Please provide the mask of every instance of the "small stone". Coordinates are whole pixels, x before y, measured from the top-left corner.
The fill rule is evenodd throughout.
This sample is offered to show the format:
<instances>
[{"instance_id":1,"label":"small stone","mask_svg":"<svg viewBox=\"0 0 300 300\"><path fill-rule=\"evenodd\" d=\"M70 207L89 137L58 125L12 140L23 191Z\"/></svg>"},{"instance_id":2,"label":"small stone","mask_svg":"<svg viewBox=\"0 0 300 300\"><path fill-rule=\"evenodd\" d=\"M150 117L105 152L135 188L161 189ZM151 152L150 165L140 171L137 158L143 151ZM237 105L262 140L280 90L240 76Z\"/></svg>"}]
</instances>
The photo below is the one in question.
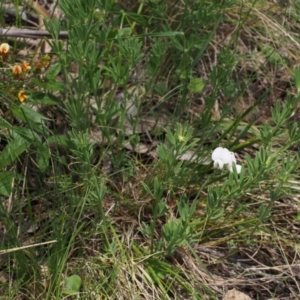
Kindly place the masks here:
<instances>
[{"instance_id":1,"label":"small stone","mask_svg":"<svg viewBox=\"0 0 300 300\"><path fill-rule=\"evenodd\" d=\"M230 290L224 295L223 300L252 300L252 298L251 298L247 295L235 289L231 289L233 290Z\"/></svg>"}]
</instances>

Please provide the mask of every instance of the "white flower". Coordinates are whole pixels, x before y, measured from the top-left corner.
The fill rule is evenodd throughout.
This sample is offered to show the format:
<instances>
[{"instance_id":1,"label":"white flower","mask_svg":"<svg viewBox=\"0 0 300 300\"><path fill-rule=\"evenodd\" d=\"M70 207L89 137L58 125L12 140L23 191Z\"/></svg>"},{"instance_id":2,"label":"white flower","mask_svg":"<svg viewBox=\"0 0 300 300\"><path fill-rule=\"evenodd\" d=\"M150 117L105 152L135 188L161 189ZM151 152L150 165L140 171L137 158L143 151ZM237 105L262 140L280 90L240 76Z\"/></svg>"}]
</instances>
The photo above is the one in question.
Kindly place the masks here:
<instances>
[{"instance_id":1,"label":"white flower","mask_svg":"<svg viewBox=\"0 0 300 300\"><path fill-rule=\"evenodd\" d=\"M229 151L227 148L218 147L213 151L212 155L212 159L214 162L214 167L219 169L223 169L224 165L228 165L227 166L230 172L233 172L233 164L235 164L235 166L238 174L239 172L240 174L242 166L237 164L236 163L236 159L234 153Z\"/></svg>"}]
</instances>

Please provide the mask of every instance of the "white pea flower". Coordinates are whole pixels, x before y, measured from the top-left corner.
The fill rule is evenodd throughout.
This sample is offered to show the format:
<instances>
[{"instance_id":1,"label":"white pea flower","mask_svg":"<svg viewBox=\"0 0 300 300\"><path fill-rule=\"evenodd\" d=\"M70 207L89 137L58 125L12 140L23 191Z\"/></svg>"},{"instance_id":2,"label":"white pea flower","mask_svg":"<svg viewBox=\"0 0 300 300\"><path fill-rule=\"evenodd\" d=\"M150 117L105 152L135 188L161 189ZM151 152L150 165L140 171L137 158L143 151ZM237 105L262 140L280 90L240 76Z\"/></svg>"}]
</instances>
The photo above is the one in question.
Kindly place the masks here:
<instances>
[{"instance_id":1,"label":"white pea flower","mask_svg":"<svg viewBox=\"0 0 300 300\"><path fill-rule=\"evenodd\" d=\"M236 159L234 153L229 151L227 148L219 147L218 147L213 151L212 155L212 159L214 162L214 167L219 169L223 169L224 165L228 165L227 166L230 172L233 172L233 164L235 164L237 172L238 173L242 172L241 171L242 166L237 164L236 163Z\"/></svg>"}]
</instances>

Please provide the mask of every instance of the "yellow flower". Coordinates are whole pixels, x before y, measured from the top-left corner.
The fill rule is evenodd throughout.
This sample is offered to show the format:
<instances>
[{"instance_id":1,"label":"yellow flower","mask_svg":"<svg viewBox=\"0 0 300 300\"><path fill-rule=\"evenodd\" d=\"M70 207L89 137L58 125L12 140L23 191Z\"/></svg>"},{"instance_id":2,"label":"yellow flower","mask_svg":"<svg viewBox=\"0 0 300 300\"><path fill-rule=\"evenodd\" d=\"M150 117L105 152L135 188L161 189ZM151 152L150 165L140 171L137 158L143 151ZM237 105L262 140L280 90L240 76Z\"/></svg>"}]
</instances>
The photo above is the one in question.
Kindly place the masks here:
<instances>
[{"instance_id":1,"label":"yellow flower","mask_svg":"<svg viewBox=\"0 0 300 300\"><path fill-rule=\"evenodd\" d=\"M25 90L20 90L18 94L18 98L20 102L24 102L26 98L27 98L29 97L25 94Z\"/></svg>"},{"instance_id":2,"label":"yellow flower","mask_svg":"<svg viewBox=\"0 0 300 300\"><path fill-rule=\"evenodd\" d=\"M179 142L184 142L185 141L185 137L181 135L178 135L178 138Z\"/></svg>"},{"instance_id":3,"label":"yellow flower","mask_svg":"<svg viewBox=\"0 0 300 300\"><path fill-rule=\"evenodd\" d=\"M32 69L31 68L31 66L25 61L23 61L21 65L22 70L25 71Z\"/></svg>"},{"instance_id":4,"label":"yellow flower","mask_svg":"<svg viewBox=\"0 0 300 300\"><path fill-rule=\"evenodd\" d=\"M18 75L20 75L22 72L22 67L21 66L17 64L18 65L14 65L12 69L13 74Z\"/></svg>"},{"instance_id":5,"label":"yellow flower","mask_svg":"<svg viewBox=\"0 0 300 300\"><path fill-rule=\"evenodd\" d=\"M2 43L0 46L0 54L7 54L9 51L10 46L9 48L9 44L5 43Z\"/></svg>"},{"instance_id":6,"label":"yellow flower","mask_svg":"<svg viewBox=\"0 0 300 300\"><path fill-rule=\"evenodd\" d=\"M35 67L37 71L40 71L44 69L48 68L49 64L50 66L50 61L44 60L42 59L40 60L35 63Z\"/></svg>"}]
</instances>

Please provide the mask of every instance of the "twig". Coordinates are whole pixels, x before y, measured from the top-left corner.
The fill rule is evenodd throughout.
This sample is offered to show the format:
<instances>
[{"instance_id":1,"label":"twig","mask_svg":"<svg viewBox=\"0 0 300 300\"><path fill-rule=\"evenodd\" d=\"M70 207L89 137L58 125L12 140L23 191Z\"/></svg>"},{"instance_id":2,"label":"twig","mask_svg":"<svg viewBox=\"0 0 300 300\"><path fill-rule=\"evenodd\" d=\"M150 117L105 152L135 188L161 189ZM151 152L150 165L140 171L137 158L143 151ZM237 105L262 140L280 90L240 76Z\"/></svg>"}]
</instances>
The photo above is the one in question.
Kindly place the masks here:
<instances>
[{"instance_id":1,"label":"twig","mask_svg":"<svg viewBox=\"0 0 300 300\"><path fill-rule=\"evenodd\" d=\"M44 30L38 30L22 29L0 28L0 36L14 37L25 38L39 39L44 38L50 38L52 37L50 33L48 31ZM68 31L60 31L60 32L58 36L59 39L68 39Z\"/></svg>"},{"instance_id":2,"label":"twig","mask_svg":"<svg viewBox=\"0 0 300 300\"><path fill-rule=\"evenodd\" d=\"M30 248L44 245L56 243L57 241L58 240L53 240L51 241L50 241L34 244L18 247L13 248L5 250L0 250L0 255L9 253L21 250Z\"/></svg>"}]
</instances>

